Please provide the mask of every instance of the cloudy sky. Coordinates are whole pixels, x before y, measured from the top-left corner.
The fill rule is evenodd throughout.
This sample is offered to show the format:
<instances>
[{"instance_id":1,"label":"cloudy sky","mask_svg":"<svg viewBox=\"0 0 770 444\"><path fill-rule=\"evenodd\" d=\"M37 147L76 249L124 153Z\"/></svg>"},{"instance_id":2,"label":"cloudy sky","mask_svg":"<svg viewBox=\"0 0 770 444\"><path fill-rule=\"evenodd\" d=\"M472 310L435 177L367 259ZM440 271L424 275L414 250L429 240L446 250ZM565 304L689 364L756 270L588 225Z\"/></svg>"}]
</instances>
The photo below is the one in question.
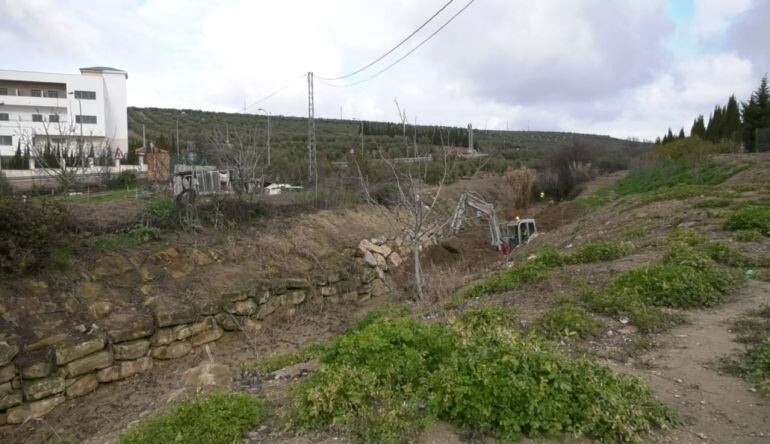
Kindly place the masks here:
<instances>
[{"instance_id":1,"label":"cloudy sky","mask_svg":"<svg viewBox=\"0 0 770 444\"><path fill-rule=\"evenodd\" d=\"M348 88L335 87L368 78L407 52L467 4L468 0L455 0L429 25L389 57L359 75L338 82L315 83L316 116L396 120L395 97L411 119L421 123L464 125L470 121L478 128L576 131L627 137L653 138L671 127L689 126L696 114L707 114L732 93L744 101L770 67L770 24L770 0L477 0L434 38L378 78ZM302 75L310 70L327 79L351 72L377 58L419 26L449 0L281 0L105 0L101 2L65 0L0 0L0 39L3 55L0 68L71 73L84 66L113 66L127 71L129 105L237 111L289 83L285 90L250 110L262 107L275 114L302 116L307 114L307 85Z\"/></svg>"}]
</instances>

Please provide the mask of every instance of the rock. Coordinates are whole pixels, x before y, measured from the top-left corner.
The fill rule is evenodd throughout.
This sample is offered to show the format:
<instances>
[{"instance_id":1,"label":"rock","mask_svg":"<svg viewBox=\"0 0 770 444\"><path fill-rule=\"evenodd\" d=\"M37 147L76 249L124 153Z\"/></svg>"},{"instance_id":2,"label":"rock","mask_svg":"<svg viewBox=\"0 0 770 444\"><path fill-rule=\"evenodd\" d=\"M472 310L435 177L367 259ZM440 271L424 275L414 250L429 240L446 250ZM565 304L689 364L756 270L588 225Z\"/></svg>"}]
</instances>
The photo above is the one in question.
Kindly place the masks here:
<instances>
[{"instance_id":1,"label":"rock","mask_svg":"<svg viewBox=\"0 0 770 444\"><path fill-rule=\"evenodd\" d=\"M379 245L367 240L363 240L359 243L358 248L363 250L368 251L379 254L383 256L388 256L392 251L387 245L381 244L383 245Z\"/></svg>"},{"instance_id":2,"label":"rock","mask_svg":"<svg viewBox=\"0 0 770 444\"><path fill-rule=\"evenodd\" d=\"M122 256L118 255L110 255L112 256L101 257L99 263L91 270L91 274L98 280L108 277L120 275L134 270L134 266L129 260Z\"/></svg>"},{"instance_id":3,"label":"rock","mask_svg":"<svg viewBox=\"0 0 770 444\"><path fill-rule=\"evenodd\" d=\"M0 366L4 366L11 362L16 355L17 355L19 351L19 347L17 344L6 341L0 341Z\"/></svg>"},{"instance_id":4,"label":"rock","mask_svg":"<svg viewBox=\"0 0 770 444\"><path fill-rule=\"evenodd\" d=\"M4 410L17 405L21 404L23 401L23 394L21 390L13 390L13 391L0 395L0 411Z\"/></svg>"},{"instance_id":5,"label":"rock","mask_svg":"<svg viewBox=\"0 0 770 444\"><path fill-rule=\"evenodd\" d=\"M259 308L256 314L256 318L260 320L264 319L266 317L271 314L279 307L281 302L280 298L273 296L265 303L259 306Z\"/></svg>"},{"instance_id":6,"label":"rock","mask_svg":"<svg viewBox=\"0 0 770 444\"><path fill-rule=\"evenodd\" d=\"M385 275L383 269L379 268L381 267L376 267L375 270L377 278L381 280L385 280Z\"/></svg>"},{"instance_id":7,"label":"rock","mask_svg":"<svg viewBox=\"0 0 770 444\"><path fill-rule=\"evenodd\" d=\"M206 362L189 369L184 372L181 379L183 384L188 388L196 391L206 388L218 387L226 390L231 385L235 372L229 367L222 364Z\"/></svg>"},{"instance_id":8,"label":"rock","mask_svg":"<svg viewBox=\"0 0 770 444\"><path fill-rule=\"evenodd\" d=\"M318 360L313 359L307 362L299 363L276 371L271 374L272 379L283 380L291 380L306 376L318 369Z\"/></svg>"},{"instance_id":9,"label":"rock","mask_svg":"<svg viewBox=\"0 0 770 444\"><path fill-rule=\"evenodd\" d=\"M213 258L204 252L197 248L190 249L189 256L193 263L199 266L205 266L210 264L214 262Z\"/></svg>"},{"instance_id":10,"label":"rock","mask_svg":"<svg viewBox=\"0 0 770 444\"><path fill-rule=\"evenodd\" d=\"M271 294L270 290L265 289L261 289L256 291L255 299L256 299L259 305L264 304L271 298Z\"/></svg>"},{"instance_id":11,"label":"rock","mask_svg":"<svg viewBox=\"0 0 770 444\"><path fill-rule=\"evenodd\" d=\"M385 257L375 252L374 256L377 264L377 267L384 271L387 271L388 269L387 261L386 261Z\"/></svg>"},{"instance_id":12,"label":"rock","mask_svg":"<svg viewBox=\"0 0 770 444\"><path fill-rule=\"evenodd\" d=\"M371 295L375 297L386 295L389 291L387 287L383 281L378 279L373 282L372 285Z\"/></svg>"},{"instance_id":13,"label":"rock","mask_svg":"<svg viewBox=\"0 0 770 444\"><path fill-rule=\"evenodd\" d=\"M150 370L153 366L153 358L149 357L143 357L136 360L128 361L120 361L115 365L102 369L96 373L96 379L100 382L104 383L127 378Z\"/></svg>"},{"instance_id":14,"label":"rock","mask_svg":"<svg viewBox=\"0 0 770 444\"><path fill-rule=\"evenodd\" d=\"M176 247L170 246L164 250L159 252L154 255L154 259L155 263L160 264L167 264L171 262L180 256L180 252Z\"/></svg>"},{"instance_id":15,"label":"rock","mask_svg":"<svg viewBox=\"0 0 770 444\"><path fill-rule=\"evenodd\" d=\"M249 298L248 292L240 290L232 290L222 293L220 296L220 301L224 304L241 301L245 300Z\"/></svg>"},{"instance_id":16,"label":"rock","mask_svg":"<svg viewBox=\"0 0 770 444\"><path fill-rule=\"evenodd\" d=\"M175 325L192 323L197 320L197 314L192 306L168 301L163 301L155 305L153 312L158 327L166 327Z\"/></svg>"},{"instance_id":17,"label":"rock","mask_svg":"<svg viewBox=\"0 0 770 444\"><path fill-rule=\"evenodd\" d=\"M193 324L185 325L181 325L173 327L173 331L175 335L175 340L184 340L204 331L212 329L217 325L213 317L209 317L199 322Z\"/></svg>"},{"instance_id":18,"label":"rock","mask_svg":"<svg viewBox=\"0 0 770 444\"><path fill-rule=\"evenodd\" d=\"M325 298L324 301L325 301L332 304L338 304L340 301L340 297L337 295L333 295Z\"/></svg>"},{"instance_id":19,"label":"rock","mask_svg":"<svg viewBox=\"0 0 770 444\"><path fill-rule=\"evenodd\" d=\"M24 381L23 386L23 391L26 401L32 401L37 400L61 393L65 390L64 376L53 376L46 378L42 378L29 381Z\"/></svg>"},{"instance_id":20,"label":"rock","mask_svg":"<svg viewBox=\"0 0 770 444\"><path fill-rule=\"evenodd\" d=\"M342 301L345 302L353 302L357 301L358 297L358 292L356 291L349 291L351 292L347 292L342 295Z\"/></svg>"},{"instance_id":21,"label":"rock","mask_svg":"<svg viewBox=\"0 0 770 444\"><path fill-rule=\"evenodd\" d=\"M192 350L192 344L188 341L179 341L165 346L155 347L151 349L151 356L156 359L166 360L169 359L176 359L186 355Z\"/></svg>"},{"instance_id":22,"label":"rock","mask_svg":"<svg viewBox=\"0 0 770 444\"><path fill-rule=\"evenodd\" d=\"M24 347L24 351L31 352L39 350L45 348L53 346L60 346L64 343L71 339L70 335L63 333L52 334L52 335L43 337L40 339L31 343L27 343Z\"/></svg>"},{"instance_id":23,"label":"rock","mask_svg":"<svg viewBox=\"0 0 770 444\"><path fill-rule=\"evenodd\" d=\"M387 258L390 263L393 267L398 267L403 263L403 259L401 257L398 253L394 251Z\"/></svg>"},{"instance_id":24,"label":"rock","mask_svg":"<svg viewBox=\"0 0 770 444\"><path fill-rule=\"evenodd\" d=\"M259 333L262 329L263 328L262 323L256 320L250 319L248 319L245 324L245 331L251 334L255 334Z\"/></svg>"},{"instance_id":25,"label":"rock","mask_svg":"<svg viewBox=\"0 0 770 444\"><path fill-rule=\"evenodd\" d=\"M224 310L229 313L242 316L248 316L252 315L256 313L258 309L258 304L254 300L250 299L246 299L246 300L234 302L226 305Z\"/></svg>"},{"instance_id":26,"label":"rock","mask_svg":"<svg viewBox=\"0 0 770 444\"><path fill-rule=\"evenodd\" d=\"M215 324L213 328L199 333L191 337L190 341L193 347L197 347L206 343L214 341L220 338L223 334L223 330L219 326Z\"/></svg>"},{"instance_id":27,"label":"rock","mask_svg":"<svg viewBox=\"0 0 770 444\"><path fill-rule=\"evenodd\" d=\"M13 391L13 387L11 382L0 383L0 396L5 394L10 393Z\"/></svg>"},{"instance_id":28,"label":"rock","mask_svg":"<svg viewBox=\"0 0 770 444\"><path fill-rule=\"evenodd\" d=\"M16 369L14 364L9 364L0 368L0 383L9 381L15 377L16 373Z\"/></svg>"},{"instance_id":29,"label":"rock","mask_svg":"<svg viewBox=\"0 0 770 444\"><path fill-rule=\"evenodd\" d=\"M170 344L176 340L177 333L173 326L168 328L161 328L157 329L151 339L152 345L166 345Z\"/></svg>"},{"instance_id":30,"label":"rock","mask_svg":"<svg viewBox=\"0 0 770 444\"><path fill-rule=\"evenodd\" d=\"M100 322L100 323L106 331L108 337L112 343L117 343L129 341L150 336L154 333L155 329L153 318L149 313L135 310L127 310L129 311L114 312L106 319Z\"/></svg>"},{"instance_id":31,"label":"rock","mask_svg":"<svg viewBox=\"0 0 770 444\"><path fill-rule=\"evenodd\" d=\"M325 283L329 284L333 284L338 282L342 280L342 279L339 273L333 272L331 272L326 275Z\"/></svg>"},{"instance_id":32,"label":"rock","mask_svg":"<svg viewBox=\"0 0 770 444\"><path fill-rule=\"evenodd\" d=\"M357 295L357 302L364 302L370 299L371 299L371 292L365 292L363 293L359 291Z\"/></svg>"},{"instance_id":33,"label":"rock","mask_svg":"<svg viewBox=\"0 0 770 444\"><path fill-rule=\"evenodd\" d=\"M298 305L305 301L306 297L306 294L304 290L292 290L287 293L286 298L290 304L294 305Z\"/></svg>"},{"instance_id":34,"label":"rock","mask_svg":"<svg viewBox=\"0 0 770 444\"><path fill-rule=\"evenodd\" d=\"M12 408L7 413L7 421L11 424L20 424L32 419L36 419L43 416L65 401L65 396L56 396Z\"/></svg>"},{"instance_id":35,"label":"rock","mask_svg":"<svg viewBox=\"0 0 770 444\"><path fill-rule=\"evenodd\" d=\"M107 316L112 312L113 306L110 302L104 301L98 301L93 303L89 304L88 309L89 315L94 319L101 319Z\"/></svg>"},{"instance_id":36,"label":"rock","mask_svg":"<svg viewBox=\"0 0 770 444\"><path fill-rule=\"evenodd\" d=\"M56 369L53 349L44 349L22 355L17 361L17 366L23 378L26 379L43 378L49 376Z\"/></svg>"},{"instance_id":37,"label":"rock","mask_svg":"<svg viewBox=\"0 0 770 444\"><path fill-rule=\"evenodd\" d=\"M107 350L103 350L71 362L65 366L65 370L68 376L71 377L77 376L107 367L113 363L113 355L111 351Z\"/></svg>"},{"instance_id":38,"label":"rock","mask_svg":"<svg viewBox=\"0 0 770 444\"><path fill-rule=\"evenodd\" d=\"M149 349L150 345L150 341L146 339L139 339L133 341L125 342L113 345L113 352L116 360L132 360L137 359L145 355Z\"/></svg>"},{"instance_id":39,"label":"rock","mask_svg":"<svg viewBox=\"0 0 770 444\"><path fill-rule=\"evenodd\" d=\"M93 374L88 374L76 379L76 380L67 387L65 393L67 397L72 398L83 396L94 391L98 387L99 383L95 375Z\"/></svg>"},{"instance_id":40,"label":"rock","mask_svg":"<svg viewBox=\"0 0 770 444\"><path fill-rule=\"evenodd\" d=\"M238 331L242 330L245 320L249 318L245 317L241 317L233 315L229 313L218 313L215 317L217 324L222 327L226 331Z\"/></svg>"},{"instance_id":41,"label":"rock","mask_svg":"<svg viewBox=\"0 0 770 444\"><path fill-rule=\"evenodd\" d=\"M55 354L56 364L61 366L94 353L104 348L106 343L104 336L100 336L95 338L85 339L78 342L73 341L66 345L61 346L55 350Z\"/></svg>"},{"instance_id":42,"label":"rock","mask_svg":"<svg viewBox=\"0 0 770 444\"><path fill-rule=\"evenodd\" d=\"M324 286L320 288L320 292L322 296L326 297L335 295L339 294L336 286L330 286L332 285L328 286Z\"/></svg>"},{"instance_id":43,"label":"rock","mask_svg":"<svg viewBox=\"0 0 770 444\"><path fill-rule=\"evenodd\" d=\"M377 262L373 254L367 250L363 250L363 259L366 265L367 265L373 268L377 266Z\"/></svg>"}]
</instances>

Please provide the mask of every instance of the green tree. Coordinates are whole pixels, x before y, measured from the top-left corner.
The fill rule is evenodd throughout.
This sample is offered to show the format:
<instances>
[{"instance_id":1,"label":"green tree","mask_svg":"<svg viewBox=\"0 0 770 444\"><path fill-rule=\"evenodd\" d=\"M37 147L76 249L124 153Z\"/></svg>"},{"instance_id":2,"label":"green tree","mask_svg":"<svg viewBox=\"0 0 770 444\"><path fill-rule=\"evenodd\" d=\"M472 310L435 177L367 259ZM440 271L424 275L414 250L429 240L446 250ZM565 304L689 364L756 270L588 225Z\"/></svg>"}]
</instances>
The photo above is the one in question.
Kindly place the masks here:
<instances>
[{"instance_id":1,"label":"green tree","mask_svg":"<svg viewBox=\"0 0 770 444\"><path fill-rule=\"evenodd\" d=\"M678 139L683 139L687 136L685 136L684 128L681 128L679 133L678 135Z\"/></svg>"},{"instance_id":2,"label":"green tree","mask_svg":"<svg viewBox=\"0 0 770 444\"><path fill-rule=\"evenodd\" d=\"M706 138L713 142L717 142L721 137L721 130L723 122L723 118L724 112L721 106L717 105L714 110L709 120L708 124L706 128Z\"/></svg>"},{"instance_id":3,"label":"green tree","mask_svg":"<svg viewBox=\"0 0 770 444\"><path fill-rule=\"evenodd\" d=\"M756 129L770 127L770 89L768 86L768 78L766 74L761 81L759 87L752 94L748 102L742 104L743 130L743 138L744 144L747 150L752 151L756 151Z\"/></svg>"},{"instance_id":4,"label":"green tree","mask_svg":"<svg viewBox=\"0 0 770 444\"><path fill-rule=\"evenodd\" d=\"M691 129L690 136L697 136L705 140L706 136L706 129L703 115L699 115L695 120Z\"/></svg>"},{"instance_id":5,"label":"green tree","mask_svg":"<svg viewBox=\"0 0 770 444\"><path fill-rule=\"evenodd\" d=\"M734 141L736 141L741 129L741 119L739 107L736 99L734 95L731 95L728 101L728 103L724 110L723 121L721 127L720 140L728 139Z\"/></svg>"}]
</instances>

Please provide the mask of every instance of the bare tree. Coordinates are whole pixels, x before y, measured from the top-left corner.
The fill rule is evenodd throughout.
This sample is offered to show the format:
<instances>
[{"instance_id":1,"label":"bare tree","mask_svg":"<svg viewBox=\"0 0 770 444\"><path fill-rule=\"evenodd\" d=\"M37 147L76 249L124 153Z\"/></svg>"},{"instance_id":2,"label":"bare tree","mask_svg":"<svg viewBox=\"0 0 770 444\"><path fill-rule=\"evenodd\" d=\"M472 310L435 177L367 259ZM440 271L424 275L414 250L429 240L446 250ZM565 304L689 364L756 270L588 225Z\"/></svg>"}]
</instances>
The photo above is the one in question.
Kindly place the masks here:
<instances>
[{"instance_id":1,"label":"bare tree","mask_svg":"<svg viewBox=\"0 0 770 444\"><path fill-rule=\"evenodd\" d=\"M212 149L211 153L217 163L232 172L233 189L239 197L244 193L252 191L257 185L262 183L263 176L267 171L267 166L263 162L266 147L262 145L263 137L259 136L256 130L250 130L244 135L228 129L223 133L220 129L215 129L210 139Z\"/></svg>"}]
</instances>

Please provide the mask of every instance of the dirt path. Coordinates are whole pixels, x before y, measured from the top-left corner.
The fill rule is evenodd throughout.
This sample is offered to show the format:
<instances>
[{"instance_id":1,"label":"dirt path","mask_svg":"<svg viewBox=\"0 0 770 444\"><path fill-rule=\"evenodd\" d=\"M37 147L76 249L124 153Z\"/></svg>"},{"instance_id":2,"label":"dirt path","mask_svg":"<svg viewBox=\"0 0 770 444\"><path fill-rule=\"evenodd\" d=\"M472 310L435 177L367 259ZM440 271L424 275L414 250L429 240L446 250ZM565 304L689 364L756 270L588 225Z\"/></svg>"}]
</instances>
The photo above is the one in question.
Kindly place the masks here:
<instances>
[{"instance_id":1,"label":"dirt path","mask_svg":"<svg viewBox=\"0 0 770 444\"><path fill-rule=\"evenodd\" d=\"M685 419L686 424L653 440L662 443L751 443L770 442L770 400L752 391L750 385L735 377L719 374L714 368L716 359L741 350L740 344L734 342L734 334L729 331L731 321L764 304L770 303L770 282L750 281L733 301L712 309L690 313L690 324L673 330L667 334L667 343L663 348L652 351L642 358L653 366L648 370L636 370L613 365L617 370L633 373L647 380L656 397L675 409Z\"/></svg>"}]
</instances>

